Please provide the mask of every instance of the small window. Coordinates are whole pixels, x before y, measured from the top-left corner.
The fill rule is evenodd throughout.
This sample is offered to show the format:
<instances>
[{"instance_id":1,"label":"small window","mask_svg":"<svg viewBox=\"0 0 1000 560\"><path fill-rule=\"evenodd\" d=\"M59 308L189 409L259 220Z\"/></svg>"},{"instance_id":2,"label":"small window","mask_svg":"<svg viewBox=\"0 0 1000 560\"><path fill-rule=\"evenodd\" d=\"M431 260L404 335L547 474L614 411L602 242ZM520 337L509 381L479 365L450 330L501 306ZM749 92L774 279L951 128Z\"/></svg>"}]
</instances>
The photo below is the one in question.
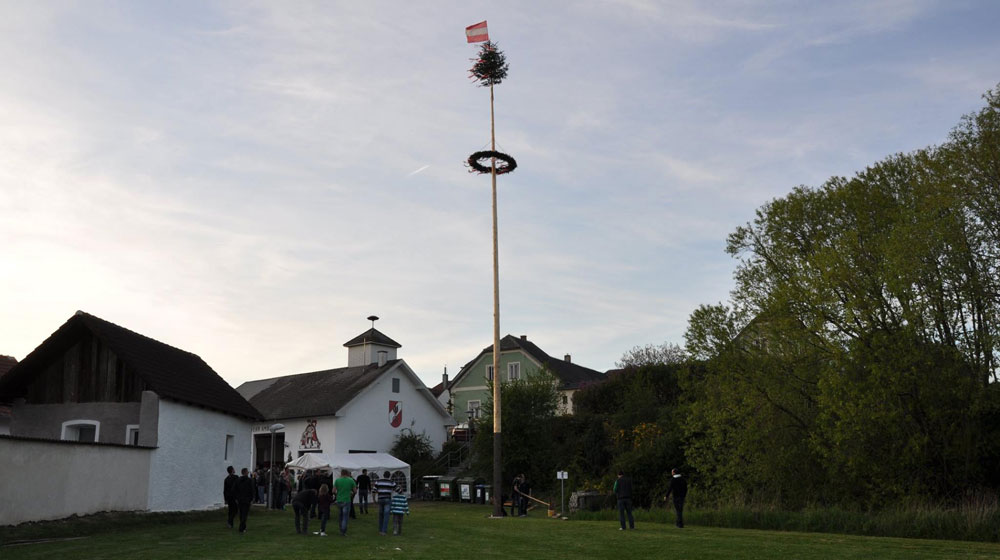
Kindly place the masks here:
<instances>
[{"instance_id":1,"label":"small window","mask_svg":"<svg viewBox=\"0 0 1000 560\"><path fill-rule=\"evenodd\" d=\"M487 365L486 368L486 376L487 380L493 380L493 366L491 365Z\"/></svg>"},{"instance_id":2,"label":"small window","mask_svg":"<svg viewBox=\"0 0 1000 560\"><path fill-rule=\"evenodd\" d=\"M392 473L390 480L400 489L402 494L408 494L408 489L407 478L405 473L401 471L396 471Z\"/></svg>"},{"instance_id":3,"label":"small window","mask_svg":"<svg viewBox=\"0 0 1000 560\"><path fill-rule=\"evenodd\" d=\"M520 379L520 366L519 362L508 363L508 381L515 381Z\"/></svg>"},{"instance_id":4,"label":"small window","mask_svg":"<svg viewBox=\"0 0 1000 560\"><path fill-rule=\"evenodd\" d=\"M62 423L61 439L69 441L90 442L95 442L99 441L100 422L91 420L73 420Z\"/></svg>"},{"instance_id":5,"label":"small window","mask_svg":"<svg viewBox=\"0 0 1000 560\"><path fill-rule=\"evenodd\" d=\"M468 414L470 419L477 419L481 417L481 400L469 400L468 403Z\"/></svg>"},{"instance_id":6,"label":"small window","mask_svg":"<svg viewBox=\"0 0 1000 560\"><path fill-rule=\"evenodd\" d=\"M235 440L235 436L226 434L226 438L224 456L224 460L229 460L233 456Z\"/></svg>"},{"instance_id":7,"label":"small window","mask_svg":"<svg viewBox=\"0 0 1000 560\"><path fill-rule=\"evenodd\" d=\"M125 445L139 445L139 425L135 424L126 426L126 434Z\"/></svg>"},{"instance_id":8,"label":"small window","mask_svg":"<svg viewBox=\"0 0 1000 560\"><path fill-rule=\"evenodd\" d=\"M395 393L399 393L400 391L400 379L398 378L392 378L392 392Z\"/></svg>"},{"instance_id":9,"label":"small window","mask_svg":"<svg viewBox=\"0 0 1000 560\"><path fill-rule=\"evenodd\" d=\"M568 403L568 396L566 395L564 395L560 398L562 398L562 403L563 405L567 405Z\"/></svg>"}]
</instances>

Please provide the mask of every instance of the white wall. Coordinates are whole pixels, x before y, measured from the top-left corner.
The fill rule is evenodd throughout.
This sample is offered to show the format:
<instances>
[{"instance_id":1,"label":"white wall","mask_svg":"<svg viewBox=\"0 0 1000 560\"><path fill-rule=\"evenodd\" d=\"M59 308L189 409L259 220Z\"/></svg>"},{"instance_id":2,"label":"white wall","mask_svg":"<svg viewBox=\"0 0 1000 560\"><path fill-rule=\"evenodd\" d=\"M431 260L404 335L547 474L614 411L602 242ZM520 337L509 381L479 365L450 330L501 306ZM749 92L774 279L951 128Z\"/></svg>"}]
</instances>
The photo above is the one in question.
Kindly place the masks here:
<instances>
[{"instance_id":1,"label":"white wall","mask_svg":"<svg viewBox=\"0 0 1000 560\"><path fill-rule=\"evenodd\" d=\"M23 522L56 519L105 511L136 511L146 509L148 483L152 450L147 448L86 444L71 442L63 443L0 438L0 507L0 525L11 525Z\"/></svg>"},{"instance_id":2,"label":"white wall","mask_svg":"<svg viewBox=\"0 0 1000 560\"><path fill-rule=\"evenodd\" d=\"M217 412L160 398L157 449L153 451L149 474L149 493L148 510L153 511L170 511L203 509L222 504L222 488L227 466L233 466L238 474L243 467L251 468L251 421ZM234 436L233 450L229 458L225 458L226 434Z\"/></svg>"},{"instance_id":3,"label":"white wall","mask_svg":"<svg viewBox=\"0 0 1000 560\"><path fill-rule=\"evenodd\" d=\"M363 391L341 411L337 427L338 432L335 452L346 452L351 449L366 449L388 453L395 437L405 429L412 429L416 434L424 433L430 438L435 452L440 450L446 439L445 423L449 418L441 415L431 402L434 398L430 395L419 394L417 386L400 364L382 376ZM401 426L393 428L389 422L389 400L401 401L403 416ZM392 393L392 378L400 379L400 393Z\"/></svg>"}]
</instances>

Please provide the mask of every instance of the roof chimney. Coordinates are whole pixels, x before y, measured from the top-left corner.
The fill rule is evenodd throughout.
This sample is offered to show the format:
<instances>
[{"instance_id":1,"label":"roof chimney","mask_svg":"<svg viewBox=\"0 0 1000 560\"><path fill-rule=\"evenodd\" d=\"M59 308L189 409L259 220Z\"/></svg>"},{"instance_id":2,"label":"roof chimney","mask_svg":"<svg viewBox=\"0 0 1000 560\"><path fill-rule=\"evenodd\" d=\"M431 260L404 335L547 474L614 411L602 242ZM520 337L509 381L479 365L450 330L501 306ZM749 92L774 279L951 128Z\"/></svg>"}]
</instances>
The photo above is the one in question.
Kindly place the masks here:
<instances>
[{"instance_id":1,"label":"roof chimney","mask_svg":"<svg viewBox=\"0 0 1000 560\"><path fill-rule=\"evenodd\" d=\"M565 362L571 362L571 355L569 354L565 354L564 358Z\"/></svg>"},{"instance_id":2,"label":"roof chimney","mask_svg":"<svg viewBox=\"0 0 1000 560\"><path fill-rule=\"evenodd\" d=\"M442 388L446 390L448 389L449 381L449 379L447 371L447 367L445 366L443 375L442 380Z\"/></svg>"},{"instance_id":3,"label":"roof chimney","mask_svg":"<svg viewBox=\"0 0 1000 560\"><path fill-rule=\"evenodd\" d=\"M522 334L521 336L520 334L520 339L523 341L527 341L527 336Z\"/></svg>"}]
</instances>

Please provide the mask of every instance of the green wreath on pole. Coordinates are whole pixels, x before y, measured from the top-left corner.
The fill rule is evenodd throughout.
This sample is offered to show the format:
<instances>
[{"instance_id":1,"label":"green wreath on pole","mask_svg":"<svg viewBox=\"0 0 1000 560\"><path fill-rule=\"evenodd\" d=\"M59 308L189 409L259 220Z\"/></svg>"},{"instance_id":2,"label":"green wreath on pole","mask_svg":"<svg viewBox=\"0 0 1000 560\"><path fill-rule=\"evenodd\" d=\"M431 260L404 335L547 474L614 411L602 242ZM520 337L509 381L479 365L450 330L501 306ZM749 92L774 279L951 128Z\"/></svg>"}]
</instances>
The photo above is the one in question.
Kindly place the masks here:
<instances>
[{"instance_id":1,"label":"green wreath on pole","mask_svg":"<svg viewBox=\"0 0 1000 560\"><path fill-rule=\"evenodd\" d=\"M496 158L496 174L500 175L511 172L518 166L513 156L497 151L487 150L473 153L468 159L467 163L470 168L470 172L476 172L482 174L489 174L492 170L492 160ZM485 165L481 162L486 159Z\"/></svg>"}]
</instances>

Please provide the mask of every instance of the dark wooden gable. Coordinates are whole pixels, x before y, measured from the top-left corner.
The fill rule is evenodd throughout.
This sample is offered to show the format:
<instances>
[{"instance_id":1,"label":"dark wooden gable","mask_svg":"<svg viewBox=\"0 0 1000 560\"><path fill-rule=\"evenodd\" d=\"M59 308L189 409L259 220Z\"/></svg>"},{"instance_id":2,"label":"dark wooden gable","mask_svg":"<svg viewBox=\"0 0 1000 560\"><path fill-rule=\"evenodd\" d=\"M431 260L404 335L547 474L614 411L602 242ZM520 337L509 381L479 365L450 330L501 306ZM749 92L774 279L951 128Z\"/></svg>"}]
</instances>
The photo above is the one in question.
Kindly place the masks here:
<instances>
[{"instance_id":1,"label":"dark wooden gable","mask_svg":"<svg viewBox=\"0 0 1000 560\"><path fill-rule=\"evenodd\" d=\"M140 376L129 368L103 341L84 330L75 343L61 354L54 357L44 368L43 372L26 387L26 401L31 404L80 403L91 402L139 402L146 385Z\"/></svg>"}]
</instances>

